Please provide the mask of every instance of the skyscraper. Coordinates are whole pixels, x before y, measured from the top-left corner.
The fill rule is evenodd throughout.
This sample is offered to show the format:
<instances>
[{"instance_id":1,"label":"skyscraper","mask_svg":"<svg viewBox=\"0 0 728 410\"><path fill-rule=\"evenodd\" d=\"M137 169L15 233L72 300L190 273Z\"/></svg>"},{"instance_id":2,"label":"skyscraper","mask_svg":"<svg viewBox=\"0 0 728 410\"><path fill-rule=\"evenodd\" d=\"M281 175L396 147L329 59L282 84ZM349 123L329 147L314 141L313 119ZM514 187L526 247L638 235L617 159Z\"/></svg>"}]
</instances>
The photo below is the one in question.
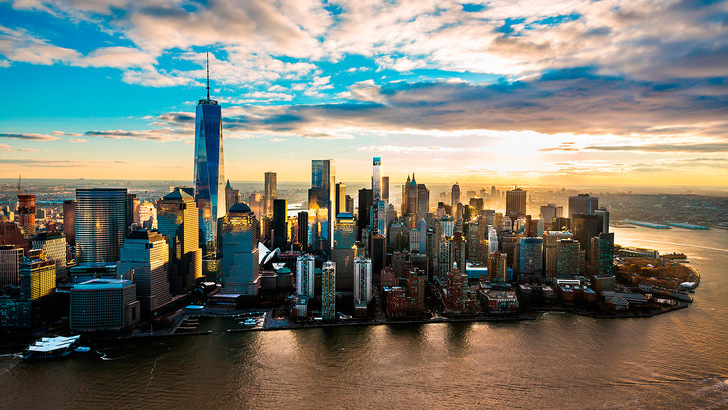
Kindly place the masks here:
<instances>
[{"instance_id":1,"label":"skyscraper","mask_svg":"<svg viewBox=\"0 0 728 410\"><path fill-rule=\"evenodd\" d=\"M269 218L273 218L273 202L277 197L277 174L274 172L266 172L265 175L264 196L265 198L265 215L261 214L256 215L259 219L265 216Z\"/></svg>"},{"instance_id":2,"label":"skyscraper","mask_svg":"<svg viewBox=\"0 0 728 410\"><path fill-rule=\"evenodd\" d=\"M101 262L112 262L120 260L120 250L123 246L127 228L126 224L127 218L126 214L127 206L127 189L99 188L92 189L76 189L75 223L77 264Z\"/></svg>"},{"instance_id":3,"label":"skyscraper","mask_svg":"<svg viewBox=\"0 0 728 410\"><path fill-rule=\"evenodd\" d=\"M335 189L335 207L334 205L335 215L344 212L348 212L346 209L346 200L347 196L346 193L346 184L341 182L337 182Z\"/></svg>"},{"instance_id":4,"label":"skyscraper","mask_svg":"<svg viewBox=\"0 0 728 410\"><path fill-rule=\"evenodd\" d=\"M613 262L614 264L614 233L600 233L598 236L591 239L592 247L592 266L594 274L600 276L612 276L614 273Z\"/></svg>"},{"instance_id":5,"label":"skyscraper","mask_svg":"<svg viewBox=\"0 0 728 410\"><path fill-rule=\"evenodd\" d=\"M417 219L418 221L426 218L428 213L430 209L429 204L429 200L430 192L428 188L423 184L417 184Z\"/></svg>"},{"instance_id":6,"label":"skyscraper","mask_svg":"<svg viewBox=\"0 0 728 410\"><path fill-rule=\"evenodd\" d=\"M298 212L298 234L297 236L298 242L301 246L301 251L306 251L309 245L308 238L309 240L308 212L304 211Z\"/></svg>"},{"instance_id":7,"label":"skyscraper","mask_svg":"<svg viewBox=\"0 0 728 410\"><path fill-rule=\"evenodd\" d=\"M196 284L197 279L202 277L202 252L199 246L199 220L198 211L193 197L184 191L177 189L167 195L157 202L158 229L160 234L164 236L169 246L170 259L170 278L171 288L174 293L179 294L190 291Z\"/></svg>"},{"instance_id":8,"label":"skyscraper","mask_svg":"<svg viewBox=\"0 0 728 410\"><path fill-rule=\"evenodd\" d=\"M598 216L593 214L589 215L581 214L574 214L571 222L573 229L574 239L578 240L582 250L586 252L586 257L589 261L591 257L591 239L595 237L601 232L602 226Z\"/></svg>"},{"instance_id":9,"label":"skyscraper","mask_svg":"<svg viewBox=\"0 0 728 410\"><path fill-rule=\"evenodd\" d=\"M609 233L609 229L610 215L609 211L604 207L600 207L593 212L598 218L600 222L601 228L601 233Z\"/></svg>"},{"instance_id":10,"label":"skyscraper","mask_svg":"<svg viewBox=\"0 0 728 410\"><path fill-rule=\"evenodd\" d=\"M314 286L315 260L312 255L302 255L297 258L296 265L296 290L298 295L305 295L310 298L314 298Z\"/></svg>"},{"instance_id":11,"label":"skyscraper","mask_svg":"<svg viewBox=\"0 0 728 410\"><path fill-rule=\"evenodd\" d=\"M199 215L199 225L202 235L200 239L204 256L209 259L217 252L217 228L218 218L225 216L226 209L224 190L224 169L221 107L216 100L211 100L209 93L209 66L208 64L207 83L207 98L199 100L196 110L195 127L195 151L194 166L195 194Z\"/></svg>"},{"instance_id":12,"label":"skyscraper","mask_svg":"<svg viewBox=\"0 0 728 410\"><path fill-rule=\"evenodd\" d=\"M540 214L541 218L544 222L545 227L547 230L551 230L551 226L555 217L563 217L563 206L557 206L553 203L548 204L540 207Z\"/></svg>"},{"instance_id":13,"label":"skyscraper","mask_svg":"<svg viewBox=\"0 0 728 410\"><path fill-rule=\"evenodd\" d=\"M257 295L259 288L259 260L258 241L259 225L250 208L244 203L238 203L232 207L221 223L222 259L221 281L222 285L221 294L239 294L251 296Z\"/></svg>"},{"instance_id":14,"label":"skyscraper","mask_svg":"<svg viewBox=\"0 0 728 410\"><path fill-rule=\"evenodd\" d=\"M547 279L551 279L558 274L558 265L557 242L562 239L572 239L573 235L567 231L546 231L543 236L543 252L545 264L545 275Z\"/></svg>"},{"instance_id":15,"label":"skyscraper","mask_svg":"<svg viewBox=\"0 0 728 410\"><path fill-rule=\"evenodd\" d=\"M556 244L556 262L557 268L555 273L559 276L578 276L580 272L580 250L579 241L571 239L559 239Z\"/></svg>"},{"instance_id":16,"label":"skyscraper","mask_svg":"<svg viewBox=\"0 0 728 410\"><path fill-rule=\"evenodd\" d=\"M36 216L35 195L31 194L20 194L20 183L19 181L18 188L18 223L23 231L25 237L29 238L35 235L35 220Z\"/></svg>"},{"instance_id":17,"label":"skyscraper","mask_svg":"<svg viewBox=\"0 0 728 410\"><path fill-rule=\"evenodd\" d=\"M44 255L49 259L53 260L56 266L55 270L58 279L63 279L67 278L66 263L66 238L60 233L52 232L50 233L42 233L33 238L32 244L34 249L42 249Z\"/></svg>"},{"instance_id":18,"label":"skyscraper","mask_svg":"<svg viewBox=\"0 0 728 410\"><path fill-rule=\"evenodd\" d=\"M137 287L137 298L141 303L141 312L146 317L151 317L152 313L171 301L169 277L169 248L164 236L157 231L138 230L131 232L127 238L121 251L121 257L117 269L117 279L131 280Z\"/></svg>"},{"instance_id":19,"label":"skyscraper","mask_svg":"<svg viewBox=\"0 0 728 410\"><path fill-rule=\"evenodd\" d=\"M358 197L358 207L357 230L357 240L362 240L362 231L371 224L370 217L370 210L373 205L373 190L364 188L359 190Z\"/></svg>"},{"instance_id":20,"label":"skyscraper","mask_svg":"<svg viewBox=\"0 0 728 410\"><path fill-rule=\"evenodd\" d=\"M506 215L513 213L526 215L526 192L520 188L515 188L515 189L507 191L506 196Z\"/></svg>"},{"instance_id":21,"label":"skyscraper","mask_svg":"<svg viewBox=\"0 0 728 410\"><path fill-rule=\"evenodd\" d=\"M240 200L240 193L238 189L233 189L231 185L228 179L225 188L225 195L226 213L232 205L237 204Z\"/></svg>"},{"instance_id":22,"label":"skyscraper","mask_svg":"<svg viewBox=\"0 0 728 410\"><path fill-rule=\"evenodd\" d=\"M335 304L336 298L336 264L330 261L324 263L322 271L322 318L325 320L332 320L336 318L336 308Z\"/></svg>"},{"instance_id":23,"label":"skyscraper","mask_svg":"<svg viewBox=\"0 0 728 410\"><path fill-rule=\"evenodd\" d=\"M324 160L312 160L312 180L311 189L309 189L309 222L311 226L311 232L317 234L317 240L310 245L315 249L330 252L333 233L333 225L335 217L334 211L335 171L334 161L329 159Z\"/></svg>"},{"instance_id":24,"label":"skyscraper","mask_svg":"<svg viewBox=\"0 0 728 410\"><path fill-rule=\"evenodd\" d=\"M354 268L356 233L356 227L354 217L348 213L343 212L337 215L334 231L334 241L331 253L331 260L336 263L336 268L337 274L336 285L338 291L351 291L354 286Z\"/></svg>"},{"instance_id":25,"label":"skyscraper","mask_svg":"<svg viewBox=\"0 0 728 410\"><path fill-rule=\"evenodd\" d=\"M389 176L382 176L382 190L381 199L386 201L389 202L389 191L390 187L389 180Z\"/></svg>"},{"instance_id":26,"label":"skyscraper","mask_svg":"<svg viewBox=\"0 0 728 410\"><path fill-rule=\"evenodd\" d=\"M373 157L372 189L375 202L381 199L382 190L381 183L382 185L381 174L381 157Z\"/></svg>"},{"instance_id":27,"label":"skyscraper","mask_svg":"<svg viewBox=\"0 0 728 410\"><path fill-rule=\"evenodd\" d=\"M287 200L283 199L275 199L273 203L273 230L272 247L273 249L278 248L283 251L287 250L288 227L287 208Z\"/></svg>"},{"instance_id":28,"label":"skyscraper","mask_svg":"<svg viewBox=\"0 0 728 410\"><path fill-rule=\"evenodd\" d=\"M63 233L66 238L67 243L71 245L75 246L75 200L65 200L63 203Z\"/></svg>"},{"instance_id":29,"label":"skyscraper","mask_svg":"<svg viewBox=\"0 0 728 410\"><path fill-rule=\"evenodd\" d=\"M460 199L461 193L460 188L457 182L452 186L451 191L451 205L452 209L451 213L455 211L457 204L459 204L461 200Z\"/></svg>"},{"instance_id":30,"label":"skyscraper","mask_svg":"<svg viewBox=\"0 0 728 410\"><path fill-rule=\"evenodd\" d=\"M12 245L0 245L0 286L11 285L17 286L19 283L19 269L23 254L23 249Z\"/></svg>"},{"instance_id":31,"label":"skyscraper","mask_svg":"<svg viewBox=\"0 0 728 410\"><path fill-rule=\"evenodd\" d=\"M354 300L355 308L362 308L366 309L367 304L372 300L372 263L371 259L356 258L354 262Z\"/></svg>"},{"instance_id":32,"label":"skyscraper","mask_svg":"<svg viewBox=\"0 0 728 410\"><path fill-rule=\"evenodd\" d=\"M569 217L573 224L573 217L575 214L594 215L594 211L598 208L598 197L592 197L588 194L578 194L577 196L573 196L569 197Z\"/></svg>"},{"instance_id":33,"label":"skyscraper","mask_svg":"<svg viewBox=\"0 0 728 410\"><path fill-rule=\"evenodd\" d=\"M543 239L535 237L527 237L525 238L520 238L517 250L517 266L519 274L524 275L542 275L543 259Z\"/></svg>"}]
</instances>

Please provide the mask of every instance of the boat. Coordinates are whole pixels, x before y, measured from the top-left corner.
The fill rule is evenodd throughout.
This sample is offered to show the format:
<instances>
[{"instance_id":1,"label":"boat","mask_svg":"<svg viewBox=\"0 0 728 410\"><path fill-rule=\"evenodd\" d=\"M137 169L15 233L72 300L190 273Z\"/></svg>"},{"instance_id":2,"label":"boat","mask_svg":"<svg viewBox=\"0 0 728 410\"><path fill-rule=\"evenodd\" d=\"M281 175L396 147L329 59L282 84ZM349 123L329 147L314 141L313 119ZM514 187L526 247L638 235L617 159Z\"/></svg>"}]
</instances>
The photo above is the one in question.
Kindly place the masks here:
<instances>
[{"instance_id":1,"label":"boat","mask_svg":"<svg viewBox=\"0 0 728 410\"><path fill-rule=\"evenodd\" d=\"M245 326L256 326L258 323L256 319L254 319L250 318L252 319L247 319L244 321L239 323L242 325Z\"/></svg>"},{"instance_id":2,"label":"boat","mask_svg":"<svg viewBox=\"0 0 728 410\"><path fill-rule=\"evenodd\" d=\"M671 253L662 255L664 257L662 258L671 259L685 259L686 257L687 256L683 253L680 253L675 252Z\"/></svg>"},{"instance_id":3,"label":"boat","mask_svg":"<svg viewBox=\"0 0 728 410\"><path fill-rule=\"evenodd\" d=\"M55 359L68 357L76 348L76 344L80 338L80 334L75 336L65 337L60 336L58 337L47 338L45 337L35 342L26 349L21 356L23 359L30 360L34 360Z\"/></svg>"}]
</instances>

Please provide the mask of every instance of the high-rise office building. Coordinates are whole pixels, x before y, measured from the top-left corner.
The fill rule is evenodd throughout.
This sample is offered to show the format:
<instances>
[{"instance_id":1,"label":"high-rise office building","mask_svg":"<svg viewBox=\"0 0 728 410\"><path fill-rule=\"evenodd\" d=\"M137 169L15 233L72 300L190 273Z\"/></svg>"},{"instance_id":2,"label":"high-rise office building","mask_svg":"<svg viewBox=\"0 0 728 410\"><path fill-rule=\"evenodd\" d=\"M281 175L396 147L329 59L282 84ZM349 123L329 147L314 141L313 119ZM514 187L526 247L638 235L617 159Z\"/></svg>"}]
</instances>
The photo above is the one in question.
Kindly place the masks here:
<instances>
[{"instance_id":1,"label":"high-rise office building","mask_svg":"<svg viewBox=\"0 0 728 410\"><path fill-rule=\"evenodd\" d=\"M451 202L450 204L454 212L457 206L457 205L461 203L461 193L460 188L457 182L452 186L451 191Z\"/></svg>"},{"instance_id":2,"label":"high-rise office building","mask_svg":"<svg viewBox=\"0 0 728 410\"><path fill-rule=\"evenodd\" d=\"M169 273L169 247L164 236L155 230L137 230L131 232L127 237L121 252L121 259L117 266L117 279L131 280L137 287L137 298L141 303L141 312L146 317L151 317L152 313L171 301L172 297L170 292Z\"/></svg>"},{"instance_id":3,"label":"high-rise office building","mask_svg":"<svg viewBox=\"0 0 728 410\"><path fill-rule=\"evenodd\" d=\"M273 203L273 219L272 227L273 231L272 246L273 249L278 248L284 251L288 249L288 228L287 205L287 200L283 199L275 199Z\"/></svg>"},{"instance_id":4,"label":"high-rise office building","mask_svg":"<svg viewBox=\"0 0 728 410\"><path fill-rule=\"evenodd\" d=\"M580 248L579 241L572 239L561 239L556 242L556 263L557 267L556 272L557 276L578 276L580 273Z\"/></svg>"},{"instance_id":5,"label":"high-rise office building","mask_svg":"<svg viewBox=\"0 0 728 410\"><path fill-rule=\"evenodd\" d=\"M358 197L358 207L357 230L357 240L362 241L362 231L368 226L370 226L370 211L373 205L373 190L364 188L359 190Z\"/></svg>"},{"instance_id":6,"label":"high-rise office building","mask_svg":"<svg viewBox=\"0 0 728 410\"><path fill-rule=\"evenodd\" d=\"M386 266L386 237L380 234L376 234L371 237L370 254L372 261L372 268L374 283L379 283L382 269Z\"/></svg>"},{"instance_id":7,"label":"high-rise office building","mask_svg":"<svg viewBox=\"0 0 728 410\"><path fill-rule=\"evenodd\" d=\"M66 247L66 239L60 232L53 232L49 233L42 233L33 238L32 243L33 249L41 249L43 253L46 257L55 261L56 274L58 279L63 279L67 278L66 261L67 250Z\"/></svg>"},{"instance_id":8,"label":"high-rise office building","mask_svg":"<svg viewBox=\"0 0 728 410\"><path fill-rule=\"evenodd\" d=\"M76 285L71 289L70 304L70 328L75 331L92 331L119 330L132 326L140 321L140 302L136 300L136 286L131 280L99 279L93 279Z\"/></svg>"},{"instance_id":9,"label":"high-rise office building","mask_svg":"<svg viewBox=\"0 0 728 410\"><path fill-rule=\"evenodd\" d=\"M602 233L591 239L591 245L592 249L591 253L592 257L590 265L594 275L599 276L612 276L614 273L614 233Z\"/></svg>"},{"instance_id":10,"label":"high-rise office building","mask_svg":"<svg viewBox=\"0 0 728 410\"><path fill-rule=\"evenodd\" d=\"M56 286L56 281L55 262L43 256L39 257L25 257L19 266L19 274L20 298L27 301L35 301L53 292Z\"/></svg>"},{"instance_id":11,"label":"high-rise office building","mask_svg":"<svg viewBox=\"0 0 728 410\"><path fill-rule=\"evenodd\" d=\"M329 261L324 263L322 271L322 318L325 320L331 320L336 319L336 263Z\"/></svg>"},{"instance_id":12,"label":"high-rise office building","mask_svg":"<svg viewBox=\"0 0 728 410\"><path fill-rule=\"evenodd\" d=\"M63 203L63 233L66 238L67 243L75 247L75 200L65 200Z\"/></svg>"},{"instance_id":13,"label":"high-rise office building","mask_svg":"<svg viewBox=\"0 0 728 410\"><path fill-rule=\"evenodd\" d=\"M535 237L528 237L520 239L517 250L517 269L519 274L524 275L542 275L543 265L543 239Z\"/></svg>"},{"instance_id":14,"label":"high-rise office building","mask_svg":"<svg viewBox=\"0 0 728 410\"><path fill-rule=\"evenodd\" d=\"M257 214L258 219L264 216L269 218L273 218L273 202L277 197L277 174L274 172L266 172L265 175L264 195L265 199L265 214Z\"/></svg>"},{"instance_id":15,"label":"high-rise office building","mask_svg":"<svg viewBox=\"0 0 728 410\"><path fill-rule=\"evenodd\" d=\"M339 213L336 218L336 224L334 230L334 248L349 249L356 243L356 225L354 217L350 214L345 212Z\"/></svg>"},{"instance_id":16,"label":"high-rise office building","mask_svg":"<svg viewBox=\"0 0 728 410\"><path fill-rule=\"evenodd\" d=\"M238 189L233 189L228 179L225 188L225 197L226 213L232 205L236 204L236 203L240 202L240 193Z\"/></svg>"},{"instance_id":17,"label":"high-rise office building","mask_svg":"<svg viewBox=\"0 0 728 410\"><path fill-rule=\"evenodd\" d=\"M507 254L498 252L494 252L489 255L488 264L488 273L490 277L491 282L507 282Z\"/></svg>"},{"instance_id":18,"label":"high-rise office building","mask_svg":"<svg viewBox=\"0 0 728 410\"><path fill-rule=\"evenodd\" d=\"M553 279L558 273L557 241L564 239L572 239L573 237L572 233L567 231L546 231L543 236L543 252L545 265L544 268L546 279Z\"/></svg>"},{"instance_id":19,"label":"high-rise office building","mask_svg":"<svg viewBox=\"0 0 728 410\"><path fill-rule=\"evenodd\" d=\"M597 215L574 214L571 221L573 229L574 239L578 240L582 250L586 252L586 257L589 261L591 257L591 239L597 236L601 231L602 227L600 219Z\"/></svg>"},{"instance_id":20,"label":"high-rise office building","mask_svg":"<svg viewBox=\"0 0 728 410\"><path fill-rule=\"evenodd\" d=\"M610 215L609 211L604 207L600 207L593 212L598 217L601 228L601 233L609 233L609 229Z\"/></svg>"},{"instance_id":21,"label":"high-rise office building","mask_svg":"<svg viewBox=\"0 0 728 410\"><path fill-rule=\"evenodd\" d=\"M312 184L309 190L309 223L311 226L312 240L315 235L317 241L311 241L310 245L315 249L330 253L332 242L334 220L336 215L334 213L335 199L335 168L333 160L328 159L326 160L312 160Z\"/></svg>"},{"instance_id":22,"label":"high-rise office building","mask_svg":"<svg viewBox=\"0 0 728 410\"><path fill-rule=\"evenodd\" d=\"M0 248L0 286L10 285L19 286L19 268L24 254L24 250L13 245L2 245Z\"/></svg>"},{"instance_id":23,"label":"high-rise office building","mask_svg":"<svg viewBox=\"0 0 728 410\"><path fill-rule=\"evenodd\" d=\"M550 231L554 218L559 217L563 217L563 206L557 206L553 203L548 204L540 207L540 214L541 218L544 222L545 228Z\"/></svg>"},{"instance_id":24,"label":"high-rise office building","mask_svg":"<svg viewBox=\"0 0 728 410\"><path fill-rule=\"evenodd\" d=\"M259 221L266 216L266 205L264 196L260 193L251 193L248 197L248 205L251 209L255 216Z\"/></svg>"},{"instance_id":25,"label":"high-rise office building","mask_svg":"<svg viewBox=\"0 0 728 410\"><path fill-rule=\"evenodd\" d=\"M202 234L200 238L202 251L205 258L210 260L217 251L217 233L218 219L223 217L227 208L225 203L224 186L225 181L224 174L223 138L221 108L217 101L210 99L209 90L209 70L208 68L207 83L207 98L199 100L196 110L195 125L195 149L194 166L195 194L199 215L199 228Z\"/></svg>"},{"instance_id":26,"label":"high-rise office building","mask_svg":"<svg viewBox=\"0 0 728 410\"><path fill-rule=\"evenodd\" d=\"M302 251L306 251L309 246L308 238L309 240L308 212L304 211L298 212L298 233L297 238L300 245Z\"/></svg>"},{"instance_id":27,"label":"high-rise office building","mask_svg":"<svg viewBox=\"0 0 728 410\"><path fill-rule=\"evenodd\" d=\"M506 215L514 213L521 215L526 215L526 198L527 192L519 188L515 188L515 189L507 191L506 196Z\"/></svg>"},{"instance_id":28,"label":"high-rise office building","mask_svg":"<svg viewBox=\"0 0 728 410\"><path fill-rule=\"evenodd\" d=\"M310 298L314 298L314 286L315 260L312 255L302 255L297 257L296 266L296 290L298 295L305 295Z\"/></svg>"},{"instance_id":29,"label":"high-rise office building","mask_svg":"<svg viewBox=\"0 0 728 410\"><path fill-rule=\"evenodd\" d=\"M355 285L354 280L354 262L356 251L355 243L356 241L356 226L354 218L350 213L340 213L336 218L334 233L334 242L331 253L331 260L336 263L337 278L336 283L338 291L351 291Z\"/></svg>"},{"instance_id":30,"label":"high-rise office building","mask_svg":"<svg viewBox=\"0 0 728 410\"><path fill-rule=\"evenodd\" d=\"M140 219L140 207L141 203L140 198L137 197L136 194L131 193L127 193L127 197L126 220L125 222L127 230L131 225L137 226L141 226Z\"/></svg>"},{"instance_id":31,"label":"high-rise office building","mask_svg":"<svg viewBox=\"0 0 728 410\"><path fill-rule=\"evenodd\" d=\"M598 197L593 197L588 194L578 194L577 196L573 196L569 197L569 218L571 218L573 224L573 216L576 214L590 215L594 215L594 211L598 208Z\"/></svg>"},{"instance_id":32,"label":"high-rise office building","mask_svg":"<svg viewBox=\"0 0 728 410\"><path fill-rule=\"evenodd\" d=\"M199 214L193 197L184 191L178 189L165 196L157 202L158 228L159 233L165 237L169 246L170 274L171 289L174 294L181 294L191 291L199 278L202 278L202 252L199 246Z\"/></svg>"},{"instance_id":33,"label":"high-rise office building","mask_svg":"<svg viewBox=\"0 0 728 410\"><path fill-rule=\"evenodd\" d=\"M390 187L389 180L389 176L382 176L382 190L381 199L385 201L389 202L389 193Z\"/></svg>"},{"instance_id":34,"label":"high-rise office building","mask_svg":"<svg viewBox=\"0 0 728 410\"><path fill-rule=\"evenodd\" d=\"M346 207L346 197L347 199L346 190L346 184L341 182L337 182L335 189L335 206L334 204L335 216L343 212L347 212Z\"/></svg>"},{"instance_id":35,"label":"high-rise office building","mask_svg":"<svg viewBox=\"0 0 728 410\"><path fill-rule=\"evenodd\" d=\"M429 204L430 190L423 184L417 184L417 219L419 220L426 219L428 213L430 209Z\"/></svg>"},{"instance_id":36,"label":"high-rise office building","mask_svg":"<svg viewBox=\"0 0 728 410\"><path fill-rule=\"evenodd\" d=\"M75 223L76 239L76 264L119 261L120 251L124 244L127 228L127 189L97 188L91 189L76 189Z\"/></svg>"},{"instance_id":37,"label":"high-rise office building","mask_svg":"<svg viewBox=\"0 0 728 410\"><path fill-rule=\"evenodd\" d=\"M239 294L251 296L257 295L260 286L258 239L259 225L250 208L244 203L238 203L232 207L221 223L222 258L221 277L222 285L221 294Z\"/></svg>"}]
</instances>

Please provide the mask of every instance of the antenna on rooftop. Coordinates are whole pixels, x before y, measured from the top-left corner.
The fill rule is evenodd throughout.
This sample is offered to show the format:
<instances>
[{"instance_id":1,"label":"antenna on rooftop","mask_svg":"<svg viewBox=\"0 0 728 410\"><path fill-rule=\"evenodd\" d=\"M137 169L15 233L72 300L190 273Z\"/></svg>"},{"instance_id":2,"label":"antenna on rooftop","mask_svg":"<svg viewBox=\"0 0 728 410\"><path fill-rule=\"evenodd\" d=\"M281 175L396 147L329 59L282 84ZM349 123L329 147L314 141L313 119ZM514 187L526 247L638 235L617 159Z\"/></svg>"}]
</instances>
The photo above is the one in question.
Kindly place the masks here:
<instances>
[{"instance_id":1,"label":"antenna on rooftop","mask_svg":"<svg viewBox=\"0 0 728 410\"><path fill-rule=\"evenodd\" d=\"M21 174L19 174L19 178L17 187L18 189L18 193L20 196L21 192Z\"/></svg>"},{"instance_id":2,"label":"antenna on rooftop","mask_svg":"<svg viewBox=\"0 0 728 410\"><path fill-rule=\"evenodd\" d=\"M206 53L207 58L206 59L207 61L206 65L207 69L207 84L206 88L207 94L207 100L210 100L210 96L209 75L209 52Z\"/></svg>"}]
</instances>

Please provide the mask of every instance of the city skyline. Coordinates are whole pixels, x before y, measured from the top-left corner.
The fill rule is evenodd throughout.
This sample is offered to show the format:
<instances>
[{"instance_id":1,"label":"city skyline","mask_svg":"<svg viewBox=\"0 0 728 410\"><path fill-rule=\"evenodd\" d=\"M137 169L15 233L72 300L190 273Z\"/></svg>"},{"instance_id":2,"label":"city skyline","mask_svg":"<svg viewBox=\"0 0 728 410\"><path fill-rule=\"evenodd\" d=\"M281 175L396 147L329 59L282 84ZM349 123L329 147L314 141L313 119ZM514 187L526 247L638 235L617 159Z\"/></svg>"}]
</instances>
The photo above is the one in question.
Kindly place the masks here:
<instances>
[{"instance_id":1,"label":"city skyline","mask_svg":"<svg viewBox=\"0 0 728 410\"><path fill-rule=\"evenodd\" d=\"M205 57L210 52L211 91L222 107L227 180L251 180L267 171L277 172L280 181L307 181L310 160L323 157L336 160L340 181L367 181L371 158L381 156L394 183L414 169L421 179L433 183L539 184L544 185L681 185L728 186L728 140L726 78L726 2L695 5L679 2L563 2L547 7L530 7L526 2L361 4L341 2L272 5L254 0L236 8L224 0L202 5L157 4L156 9L139 2L56 3L43 1L0 3L0 83L7 92L0 121L1 174L41 179L50 174L60 178L150 179L149 166L154 165L156 179L189 179L193 178L194 105L205 96Z\"/></svg>"}]
</instances>

